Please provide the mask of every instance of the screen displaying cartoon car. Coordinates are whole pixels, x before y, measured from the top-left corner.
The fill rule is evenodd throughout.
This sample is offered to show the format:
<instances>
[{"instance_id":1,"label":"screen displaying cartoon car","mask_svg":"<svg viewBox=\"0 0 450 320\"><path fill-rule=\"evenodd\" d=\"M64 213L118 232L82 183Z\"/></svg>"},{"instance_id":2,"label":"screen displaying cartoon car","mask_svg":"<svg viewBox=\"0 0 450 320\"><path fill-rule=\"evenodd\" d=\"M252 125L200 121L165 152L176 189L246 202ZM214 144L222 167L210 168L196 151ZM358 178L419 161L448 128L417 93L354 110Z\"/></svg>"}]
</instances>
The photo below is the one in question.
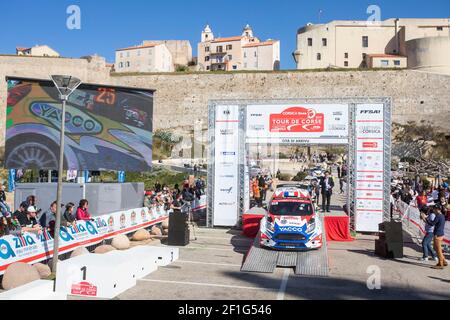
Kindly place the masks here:
<instances>
[{"instance_id":1,"label":"screen displaying cartoon car","mask_svg":"<svg viewBox=\"0 0 450 320\"><path fill-rule=\"evenodd\" d=\"M153 90L148 90L118 87L108 87L86 84L82 84L68 99L65 112L65 140L63 165L66 170L79 170L100 171L115 170L135 172L150 171L152 166L152 130ZM59 165L59 148L62 110L57 91L53 84L46 80L15 78L8 78L8 90L5 153L5 168L12 169L58 170ZM133 102L132 120L125 117L127 107L122 102Z\"/></svg>"},{"instance_id":2,"label":"screen displaying cartoon car","mask_svg":"<svg viewBox=\"0 0 450 320\"><path fill-rule=\"evenodd\" d=\"M322 248L323 244L323 237L322 224L320 218L316 215L314 206L309 193L294 187L278 188L270 202L267 215L262 219L260 227L259 240L261 247L279 250L296 250L300 251L318 249Z\"/></svg>"}]
</instances>

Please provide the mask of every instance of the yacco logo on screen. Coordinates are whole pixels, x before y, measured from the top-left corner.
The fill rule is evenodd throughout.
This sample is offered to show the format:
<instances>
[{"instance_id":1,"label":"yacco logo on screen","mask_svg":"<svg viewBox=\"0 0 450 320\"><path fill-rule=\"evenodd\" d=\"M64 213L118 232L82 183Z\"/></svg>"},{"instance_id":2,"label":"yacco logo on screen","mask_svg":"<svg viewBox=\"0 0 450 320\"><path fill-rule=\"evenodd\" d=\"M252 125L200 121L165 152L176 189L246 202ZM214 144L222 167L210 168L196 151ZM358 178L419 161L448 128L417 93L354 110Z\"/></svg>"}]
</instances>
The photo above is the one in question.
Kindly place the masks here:
<instances>
[{"instance_id":1,"label":"yacco logo on screen","mask_svg":"<svg viewBox=\"0 0 450 320\"><path fill-rule=\"evenodd\" d=\"M293 107L287 109L280 114L270 114L270 131L273 132L324 132L325 124L325 117L323 113L318 113L313 109L309 109L302 107Z\"/></svg>"},{"instance_id":2,"label":"yacco logo on screen","mask_svg":"<svg viewBox=\"0 0 450 320\"><path fill-rule=\"evenodd\" d=\"M74 134L97 134L101 132L102 128L101 124L94 119L88 115L75 108L68 106L65 119L67 133ZM53 125L57 128L61 127L60 126L62 115L62 110L48 103L36 102L31 104L30 109L33 114L38 117L47 121Z\"/></svg>"}]
</instances>

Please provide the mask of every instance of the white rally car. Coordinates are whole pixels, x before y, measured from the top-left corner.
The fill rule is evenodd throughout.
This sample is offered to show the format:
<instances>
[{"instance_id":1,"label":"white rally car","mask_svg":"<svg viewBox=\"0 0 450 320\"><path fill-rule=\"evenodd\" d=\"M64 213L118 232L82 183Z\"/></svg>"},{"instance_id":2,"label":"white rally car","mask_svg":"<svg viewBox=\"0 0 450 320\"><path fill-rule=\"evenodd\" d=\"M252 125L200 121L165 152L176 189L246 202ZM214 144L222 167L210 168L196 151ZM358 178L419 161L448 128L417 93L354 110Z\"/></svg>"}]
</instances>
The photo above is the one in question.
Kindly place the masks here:
<instances>
[{"instance_id":1,"label":"white rally car","mask_svg":"<svg viewBox=\"0 0 450 320\"><path fill-rule=\"evenodd\" d=\"M267 215L262 219L259 236L260 246L278 250L310 250L323 248L323 230L320 217L316 213L310 194L304 190L294 187L278 188L270 202Z\"/></svg>"}]
</instances>

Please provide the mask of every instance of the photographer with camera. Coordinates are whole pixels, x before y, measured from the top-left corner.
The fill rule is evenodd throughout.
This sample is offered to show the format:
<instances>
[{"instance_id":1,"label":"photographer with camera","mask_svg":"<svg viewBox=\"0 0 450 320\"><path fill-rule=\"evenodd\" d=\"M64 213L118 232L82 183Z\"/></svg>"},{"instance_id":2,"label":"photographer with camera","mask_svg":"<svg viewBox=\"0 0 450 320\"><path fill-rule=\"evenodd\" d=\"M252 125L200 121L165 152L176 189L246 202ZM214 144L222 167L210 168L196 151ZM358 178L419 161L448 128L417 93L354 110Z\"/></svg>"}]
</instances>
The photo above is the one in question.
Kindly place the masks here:
<instances>
[{"instance_id":1,"label":"photographer with camera","mask_svg":"<svg viewBox=\"0 0 450 320\"><path fill-rule=\"evenodd\" d=\"M432 259L438 262L437 254L433 248L434 226L432 223L436 217L436 216L431 209L430 211L427 207L423 207L419 210L421 211L421 218L425 223L425 236L422 241L423 253L423 257L419 261L429 261L429 257L431 254Z\"/></svg>"}]
</instances>

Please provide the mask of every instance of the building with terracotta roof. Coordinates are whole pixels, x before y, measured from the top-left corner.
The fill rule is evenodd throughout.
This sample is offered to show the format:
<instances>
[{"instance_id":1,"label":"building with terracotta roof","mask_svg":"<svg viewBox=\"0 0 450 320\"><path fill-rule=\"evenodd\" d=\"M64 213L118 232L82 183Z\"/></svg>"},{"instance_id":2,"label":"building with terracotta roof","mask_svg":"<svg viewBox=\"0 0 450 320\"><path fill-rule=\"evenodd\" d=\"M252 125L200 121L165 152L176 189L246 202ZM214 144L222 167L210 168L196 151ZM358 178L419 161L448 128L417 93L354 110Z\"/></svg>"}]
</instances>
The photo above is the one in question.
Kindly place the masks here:
<instances>
[{"instance_id":1,"label":"building with terracotta roof","mask_svg":"<svg viewBox=\"0 0 450 320\"><path fill-rule=\"evenodd\" d=\"M123 73L138 72L142 73L159 72L174 72L174 66L172 54L164 43L151 43L147 42L140 45L122 48L116 50L116 56L114 70L118 73Z\"/></svg>"},{"instance_id":2,"label":"building with terracotta roof","mask_svg":"<svg viewBox=\"0 0 450 320\"><path fill-rule=\"evenodd\" d=\"M202 32L201 37L201 41L198 45L198 58L197 69L200 71L226 71L249 70L275 70L279 69L280 63L280 42L276 40L269 40L265 42L261 42L258 38L254 36L252 28L247 24L240 36L224 37L216 38L209 25L207 25Z\"/></svg>"},{"instance_id":3,"label":"building with terracotta roof","mask_svg":"<svg viewBox=\"0 0 450 320\"><path fill-rule=\"evenodd\" d=\"M53 57L60 57L60 54L48 46L46 45L35 45L37 46L27 48L25 47L17 47L16 49L16 53L17 55L26 56L32 56Z\"/></svg>"},{"instance_id":4,"label":"building with terracotta roof","mask_svg":"<svg viewBox=\"0 0 450 320\"><path fill-rule=\"evenodd\" d=\"M346 68L406 68L450 74L450 19L389 19L384 21L334 21L320 25L309 24L299 29L297 33L297 49L293 55L299 69Z\"/></svg>"}]
</instances>

